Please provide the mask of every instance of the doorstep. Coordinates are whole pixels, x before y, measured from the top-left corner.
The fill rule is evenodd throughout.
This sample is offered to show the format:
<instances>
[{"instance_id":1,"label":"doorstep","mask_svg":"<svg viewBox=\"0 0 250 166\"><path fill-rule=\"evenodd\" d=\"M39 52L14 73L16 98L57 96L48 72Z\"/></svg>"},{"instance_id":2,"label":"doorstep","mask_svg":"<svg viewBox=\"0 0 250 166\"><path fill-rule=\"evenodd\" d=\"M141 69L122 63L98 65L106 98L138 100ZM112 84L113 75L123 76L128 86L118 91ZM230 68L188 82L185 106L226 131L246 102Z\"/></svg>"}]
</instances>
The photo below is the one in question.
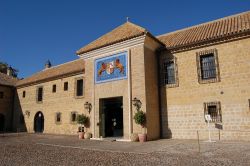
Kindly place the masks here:
<instances>
[{"instance_id":1,"label":"doorstep","mask_svg":"<svg viewBox=\"0 0 250 166\"><path fill-rule=\"evenodd\" d=\"M114 142L114 141L121 142L131 142L131 140L125 139L121 137L107 137L103 138L90 138L90 140L96 140L101 141Z\"/></svg>"}]
</instances>

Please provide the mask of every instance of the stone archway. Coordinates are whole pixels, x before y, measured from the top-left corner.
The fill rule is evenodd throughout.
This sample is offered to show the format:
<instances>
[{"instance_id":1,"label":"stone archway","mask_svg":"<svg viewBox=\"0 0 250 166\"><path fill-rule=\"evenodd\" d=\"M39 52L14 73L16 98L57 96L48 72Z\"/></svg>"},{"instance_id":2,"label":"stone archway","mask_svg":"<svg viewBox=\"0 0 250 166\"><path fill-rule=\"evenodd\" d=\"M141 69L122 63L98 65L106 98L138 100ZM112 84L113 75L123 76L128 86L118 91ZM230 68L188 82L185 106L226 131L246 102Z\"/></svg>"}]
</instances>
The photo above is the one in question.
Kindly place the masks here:
<instances>
[{"instance_id":1,"label":"stone archway","mask_svg":"<svg viewBox=\"0 0 250 166\"><path fill-rule=\"evenodd\" d=\"M40 111L36 113L34 119L34 131L37 133L42 133L44 130L44 116L42 112Z\"/></svg>"}]
</instances>

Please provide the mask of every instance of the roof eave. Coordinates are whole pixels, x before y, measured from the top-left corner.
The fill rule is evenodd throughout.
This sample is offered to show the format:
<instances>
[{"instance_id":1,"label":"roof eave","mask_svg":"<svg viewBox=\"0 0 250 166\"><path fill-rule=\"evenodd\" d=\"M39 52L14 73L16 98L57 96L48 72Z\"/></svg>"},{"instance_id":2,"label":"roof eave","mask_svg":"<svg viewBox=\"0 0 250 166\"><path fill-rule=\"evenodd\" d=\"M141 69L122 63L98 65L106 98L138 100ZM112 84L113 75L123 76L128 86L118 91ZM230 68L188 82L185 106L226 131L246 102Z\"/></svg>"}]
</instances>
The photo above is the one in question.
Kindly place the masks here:
<instances>
[{"instance_id":1,"label":"roof eave","mask_svg":"<svg viewBox=\"0 0 250 166\"><path fill-rule=\"evenodd\" d=\"M172 52L182 52L184 51L193 49L203 47L208 45L212 45L217 44L223 42L227 42L250 37L250 30L246 30L248 31L243 31L240 33L234 34L223 36L218 37L195 42L186 44L185 45L181 45L172 47L168 47L166 46L167 49Z\"/></svg>"},{"instance_id":2,"label":"roof eave","mask_svg":"<svg viewBox=\"0 0 250 166\"><path fill-rule=\"evenodd\" d=\"M131 36L131 37L120 40L118 40L114 42L109 43L98 47L92 48L94 49L89 49L85 51L81 51L79 50L75 53L78 55L79 55L92 51L102 48L108 46L121 42L131 39L141 36L145 35L147 32L143 32L137 35Z\"/></svg>"}]
</instances>

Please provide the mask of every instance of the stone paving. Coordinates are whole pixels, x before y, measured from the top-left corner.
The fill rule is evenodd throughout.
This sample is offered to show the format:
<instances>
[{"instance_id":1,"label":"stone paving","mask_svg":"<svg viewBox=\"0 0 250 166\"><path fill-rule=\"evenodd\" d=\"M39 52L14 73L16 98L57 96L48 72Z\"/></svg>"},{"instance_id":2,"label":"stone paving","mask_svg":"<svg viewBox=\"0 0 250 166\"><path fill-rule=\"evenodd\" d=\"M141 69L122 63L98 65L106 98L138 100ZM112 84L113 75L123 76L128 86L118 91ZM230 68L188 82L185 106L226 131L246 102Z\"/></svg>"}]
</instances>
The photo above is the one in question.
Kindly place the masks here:
<instances>
[{"instance_id":1,"label":"stone paving","mask_svg":"<svg viewBox=\"0 0 250 166\"><path fill-rule=\"evenodd\" d=\"M72 136L36 134L11 134L7 135L0 135L0 165L71 165L135 165L183 165L187 166L206 165L243 165L250 166L250 142L222 141L214 143L208 143L201 140L200 147L200 153L199 150L197 140L181 140L165 139L143 143L135 142L117 142L88 140L79 140L76 136Z\"/></svg>"}]
</instances>

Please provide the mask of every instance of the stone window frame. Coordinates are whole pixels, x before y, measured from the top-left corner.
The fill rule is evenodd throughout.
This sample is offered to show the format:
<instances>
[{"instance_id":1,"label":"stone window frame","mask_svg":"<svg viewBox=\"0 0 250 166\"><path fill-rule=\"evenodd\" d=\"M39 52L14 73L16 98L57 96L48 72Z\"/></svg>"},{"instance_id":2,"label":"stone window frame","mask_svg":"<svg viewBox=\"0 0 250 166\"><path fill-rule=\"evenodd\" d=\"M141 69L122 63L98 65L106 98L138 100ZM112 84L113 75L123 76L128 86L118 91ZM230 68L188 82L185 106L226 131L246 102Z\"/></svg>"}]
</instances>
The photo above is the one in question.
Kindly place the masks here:
<instances>
[{"instance_id":1,"label":"stone window frame","mask_svg":"<svg viewBox=\"0 0 250 166\"><path fill-rule=\"evenodd\" d=\"M219 65L218 54L218 50L216 49L208 49L210 50L205 50L197 52L196 53L197 70L198 78L198 82L201 84L211 83L220 82L220 74ZM212 54L214 55L216 71L216 77L214 78L206 79L202 79L201 62L201 57L203 56L210 55L208 54Z\"/></svg>"},{"instance_id":2,"label":"stone window frame","mask_svg":"<svg viewBox=\"0 0 250 166\"><path fill-rule=\"evenodd\" d=\"M84 98L85 94L85 78L81 76L82 77L79 77L75 78L74 94L75 99L79 99ZM82 96L77 96L77 81L82 79L83 81L83 92Z\"/></svg>"},{"instance_id":3,"label":"stone window frame","mask_svg":"<svg viewBox=\"0 0 250 166\"><path fill-rule=\"evenodd\" d=\"M205 115L210 113L208 113L209 109L209 106L214 106L216 107L216 111L217 113L216 118L213 118L211 115L212 120L211 123L222 123L222 115L221 106L221 102L219 101L215 101L211 102L204 102L204 116L205 122L207 122L205 118Z\"/></svg>"},{"instance_id":4,"label":"stone window frame","mask_svg":"<svg viewBox=\"0 0 250 166\"><path fill-rule=\"evenodd\" d=\"M77 118L78 112L77 111L74 111L70 112L70 123L73 124L77 124ZM76 114L76 118L74 122L72 119L72 115L75 114Z\"/></svg>"},{"instance_id":5,"label":"stone window frame","mask_svg":"<svg viewBox=\"0 0 250 166\"><path fill-rule=\"evenodd\" d=\"M55 115L55 124L61 124L62 122L62 113L60 112L56 112ZM58 114L60 117L59 116L60 120L59 122L58 120Z\"/></svg>"},{"instance_id":6,"label":"stone window frame","mask_svg":"<svg viewBox=\"0 0 250 166\"><path fill-rule=\"evenodd\" d=\"M2 91L0 91L0 99L3 99L4 97L4 92Z\"/></svg>"},{"instance_id":7,"label":"stone window frame","mask_svg":"<svg viewBox=\"0 0 250 166\"><path fill-rule=\"evenodd\" d=\"M177 58L175 56L171 57L168 56L166 57L162 60L161 69L161 84L166 87L168 88L172 88L180 86L179 85L178 71ZM171 84L167 84L165 80L166 80L165 75L165 69L164 64L169 62L173 62L174 63L175 77L175 83Z\"/></svg>"},{"instance_id":8,"label":"stone window frame","mask_svg":"<svg viewBox=\"0 0 250 166\"><path fill-rule=\"evenodd\" d=\"M44 87L42 86L37 86L36 89L36 103L43 103L43 102L44 96L43 98L44 94ZM40 101L38 101L38 98L39 88L42 88L43 89L42 94L42 100Z\"/></svg>"}]
</instances>

